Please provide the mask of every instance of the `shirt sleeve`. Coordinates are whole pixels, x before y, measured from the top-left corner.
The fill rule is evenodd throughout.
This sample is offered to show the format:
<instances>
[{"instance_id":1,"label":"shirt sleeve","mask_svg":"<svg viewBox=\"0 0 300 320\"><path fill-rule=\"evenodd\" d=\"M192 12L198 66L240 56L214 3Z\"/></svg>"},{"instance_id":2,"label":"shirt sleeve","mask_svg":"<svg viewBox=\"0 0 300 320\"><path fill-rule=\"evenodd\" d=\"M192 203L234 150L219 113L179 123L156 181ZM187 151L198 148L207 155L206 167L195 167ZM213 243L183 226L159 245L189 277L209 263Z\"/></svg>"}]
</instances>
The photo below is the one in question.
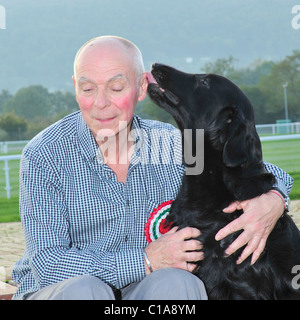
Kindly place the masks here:
<instances>
[{"instance_id":1,"label":"shirt sleeve","mask_svg":"<svg viewBox=\"0 0 300 320\"><path fill-rule=\"evenodd\" d=\"M279 188L282 192L283 194L287 196L291 191L293 184L293 179L290 175L280 168L273 164L266 162L264 162L266 169L266 170L274 175L276 179L276 183L273 186Z\"/></svg>"},{"instance_id":2,"label":"shirt sleeve","mask_svg":"<svg viewBox=\"0 0 300 320\"><path fill-rule=\"evenodd\" d=\"M27 149L22 156L20 171L20 209L26 244L26 249L32 271L35 281L40 289L44 287L75 276L84 275L90 275L98 277L105 282L116 288L120 288L132 282L139 281L145 276L145 269L142 249L135 249L118 252L106 252L95 250L78 249L72 243L70 232L71 225L68 216L68 209L66 205L58 168L54 166L54 161Z\"/></svg>"}]
</instances>

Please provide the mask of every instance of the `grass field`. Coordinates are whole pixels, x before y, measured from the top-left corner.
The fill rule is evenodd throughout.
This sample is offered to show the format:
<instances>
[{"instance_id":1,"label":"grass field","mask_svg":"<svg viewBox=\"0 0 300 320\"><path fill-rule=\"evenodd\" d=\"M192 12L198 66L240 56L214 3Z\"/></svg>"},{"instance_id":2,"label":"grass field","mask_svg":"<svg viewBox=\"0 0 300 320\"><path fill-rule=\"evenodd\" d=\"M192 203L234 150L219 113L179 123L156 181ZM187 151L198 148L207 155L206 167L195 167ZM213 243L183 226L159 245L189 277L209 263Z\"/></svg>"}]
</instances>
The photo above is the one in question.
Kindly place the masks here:
<instances>
[{"instance_id":1,"label":"grass field","mask_svg":"<svg viewBox=\"0 0 300 320\"><path fill-rule=\"evenodd\" d=\"M293 187L290 196L291 199L300 199L300 139L293 140L271 141L266 141L262 142L263 157L265 161L272 163L278 166L287 172L293 177L294 181Z\"/></svg>"},{"instance_id":2,"label":"grass field","mask_svg":"<svg viewBox=\"0 0 300 320\"><path fill-rule=\"evenodd\" d=\"M300 139L298 140L293 140L262 142L263 154L264 160L274 164L280 167L291 175L294 179L294 183L292 191L290 195L290 199L300 199ZM5 180L5 176L3 168L4 166L4 162L0 161L0 222L4 222L19 221L18 193L19 185L19 160L9 162L10 172L11 194L11 199L6 199Z\"/></svg>"},{"instance_id":3,"label":"grass field","mask_svg":"<svg viewBox=\"0 0 300 320\"><path fill-rule=\"evenodd\" d=\"M287 172L300 172L300 139L293 140L268 141L262 142L263 157L265 161L272 163L278 166Z\"/></svg>"},{"instance_id":4,"label":"grass field","mask_svg":"<svg viewBox=\"0 0 300 320\"><path fill-rule=\"evenodd\" d=\"M9 200L5 198L0 198L0 223L7 222L15 222L20 221L19 208L19 198L17 197L13 197Z\"/></svg>"}]
</instances>

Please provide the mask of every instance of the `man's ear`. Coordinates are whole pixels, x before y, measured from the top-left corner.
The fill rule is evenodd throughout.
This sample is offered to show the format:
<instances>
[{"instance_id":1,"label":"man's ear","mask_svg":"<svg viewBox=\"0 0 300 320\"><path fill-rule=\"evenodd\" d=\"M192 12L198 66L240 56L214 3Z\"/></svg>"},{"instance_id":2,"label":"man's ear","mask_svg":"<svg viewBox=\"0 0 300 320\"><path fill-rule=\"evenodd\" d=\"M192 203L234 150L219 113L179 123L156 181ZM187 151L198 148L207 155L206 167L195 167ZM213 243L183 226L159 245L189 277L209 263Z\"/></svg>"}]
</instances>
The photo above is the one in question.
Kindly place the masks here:
<instances>
[{"instance_id":1,"label":"man's ear","mask_svg":"<svg viewBox=\"0 0 300 320\"><path fill-rule=\"evenodd\" d=\"M77 96L76 81L75 75L73 75L72 78L75 90L75 98L78 104Z\"/></svg>"},{"instance_id":2,"label":"man's ear","mask_svg":"<svg viewBox=\"0 0 300 320\"><path fill-rule=\"evenodd\" d=\"M138 90L139 88L138 97L138 101L140 101L144 100L147 94L148 81L147 78L147 73L143 73L143 74L139 82L139 85Z\"/></svg>"},{"instance_id":3,"label":"man's ear","mask_svg":"<svg viewBox=\"0 0 300 320\"><path fill-rule=\"evenodd\" d=\"M77 89L76 84L77 84L75 75L73 75L72 78L74 86L76 99L77 101Z\"/></svg>"}]
</instances>

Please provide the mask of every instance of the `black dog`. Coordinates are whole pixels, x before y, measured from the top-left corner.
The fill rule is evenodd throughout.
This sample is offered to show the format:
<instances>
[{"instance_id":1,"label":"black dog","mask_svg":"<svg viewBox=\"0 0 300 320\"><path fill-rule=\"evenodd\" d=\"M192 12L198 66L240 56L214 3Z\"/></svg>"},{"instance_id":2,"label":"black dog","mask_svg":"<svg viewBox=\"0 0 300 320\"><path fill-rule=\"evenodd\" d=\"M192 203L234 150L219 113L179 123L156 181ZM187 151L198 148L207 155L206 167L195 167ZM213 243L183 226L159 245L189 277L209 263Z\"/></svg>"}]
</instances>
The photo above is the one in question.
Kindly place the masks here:
<instances>
[{"instance_id":1,"label":"black dog","mask_svg":"<svg viewBox=\"0 0 300 320\"><path fill-rule=\"evenodd\" d=\"M195 274L205 283L209 299L300 299L299 283L295 282L296 274L292 272L293 267L300 264L300 232L290 217L285 213L278 221L267 241L265 249L256 263L251 266L249 257L239 265L235 263L244 248L229 257L224 257L225 250L241 232L237 232L218 242L215 239L216 232L243 213L239 210L228 215L221 210L235 200L244 200L253 198L269 191L274 183L274 176L266 171L262 158L261 144L255 128L253 107L240 89L226 78L211 74L188 74L164 65L154 64L151 72L158 84L149 84L148 91L151 99L174 117L182 134L184 129L204 129L204 171L198 175L185 175L178 195L173 203L167 221L181 228L188 226L199 228L203 234L198 238L203 244L204 260L199 262L199 267ZM195 141L192 140L193 152L195 152ZM186 141L182 138L184 150Z\"/></svg>"}]
</instances>

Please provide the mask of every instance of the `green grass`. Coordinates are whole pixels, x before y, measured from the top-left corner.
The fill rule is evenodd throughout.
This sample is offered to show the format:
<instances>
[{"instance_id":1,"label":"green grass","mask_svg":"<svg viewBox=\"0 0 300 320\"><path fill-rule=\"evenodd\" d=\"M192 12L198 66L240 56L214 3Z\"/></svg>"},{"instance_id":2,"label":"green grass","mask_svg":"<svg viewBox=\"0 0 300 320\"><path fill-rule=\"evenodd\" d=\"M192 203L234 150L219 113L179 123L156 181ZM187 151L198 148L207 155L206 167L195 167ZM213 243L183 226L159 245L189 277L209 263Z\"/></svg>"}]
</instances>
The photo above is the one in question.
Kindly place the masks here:
<instances>
[{"instance_id":1,"label":"green grass","mask_svg":"<svg viewBox=\"0 0 300 320\"><path fill-rule=\"evenodd\" d=\"M300 199L300 139L296 140L293 140L262 142L263 156L264 160L274 164L280 167L291 175L294 180L293 188L289 198L294 199ZM19 184L19 160L9 162L10 172L11 194L11 199L6 199L5 178L3 167L4 167L4 162L0 161L0 223L5 222L20 221L18 200Z\"/></svg>"},{"instance_id":2,"label":"green grass","mask_svg":"<svg viewBox=\"0 0 300 320\"><path fill-rule=\"evenodd\" d=\"M276 165L281 168L287 172L293 177L294 181L293 187L290 196L291 199L300 199L300 139L296 139L294 140L270 141L266 141L262 142L263 157L265 161L272 163Z\"/></svg>"},{"instance_id":3,"label":"green grass","mask_svg":"<svg viewBox=\"0 0 300 320\"><path fill-rule=\"evenodd\" d=\"M4 162L0 160L0 223L5 222L13 222L20 221L19 208L19 164L20 164L19 160L13 160L8 162L9 168L10 168L9 173L10 177L11 195L10 199L5 198L7 197L5 187L5 174L3 169L4 167Z\"/></svg>"},{"instance_id":4,"label":"green grass","mask_svg":"<svg viewBox=\"0 0 300 320\"><path fill-rule=\"evenodd\" d=\"M300 198L300 172L291 172L290 174L294 180L293 186L292 190L290 194L290 199L295 200L299 200Z\"/></svg>"},{"instance_id":5,"label":"green grass","mask_svg":"<svg viewBox=\"0 0 300 320\"><path fill-rule=\"evenodd\" d=\"M262 142L263 157L265 161L272 163L278 166L287 172L300 172L300 139L296 139L294 140L270 141L266 141Z\"/></svg>"},{"instance_id":6,"label":"green grass","mask_svg":"<svg viewBox=\"0 0 300 320\"><path fill-rule=\"evenodd\" d=\"M7 222L15 222L20 221L19 208L19 198L17 197L12 197L11 199L1 198L0 199L0 223Z\"/></svg>"}]
</instances>

